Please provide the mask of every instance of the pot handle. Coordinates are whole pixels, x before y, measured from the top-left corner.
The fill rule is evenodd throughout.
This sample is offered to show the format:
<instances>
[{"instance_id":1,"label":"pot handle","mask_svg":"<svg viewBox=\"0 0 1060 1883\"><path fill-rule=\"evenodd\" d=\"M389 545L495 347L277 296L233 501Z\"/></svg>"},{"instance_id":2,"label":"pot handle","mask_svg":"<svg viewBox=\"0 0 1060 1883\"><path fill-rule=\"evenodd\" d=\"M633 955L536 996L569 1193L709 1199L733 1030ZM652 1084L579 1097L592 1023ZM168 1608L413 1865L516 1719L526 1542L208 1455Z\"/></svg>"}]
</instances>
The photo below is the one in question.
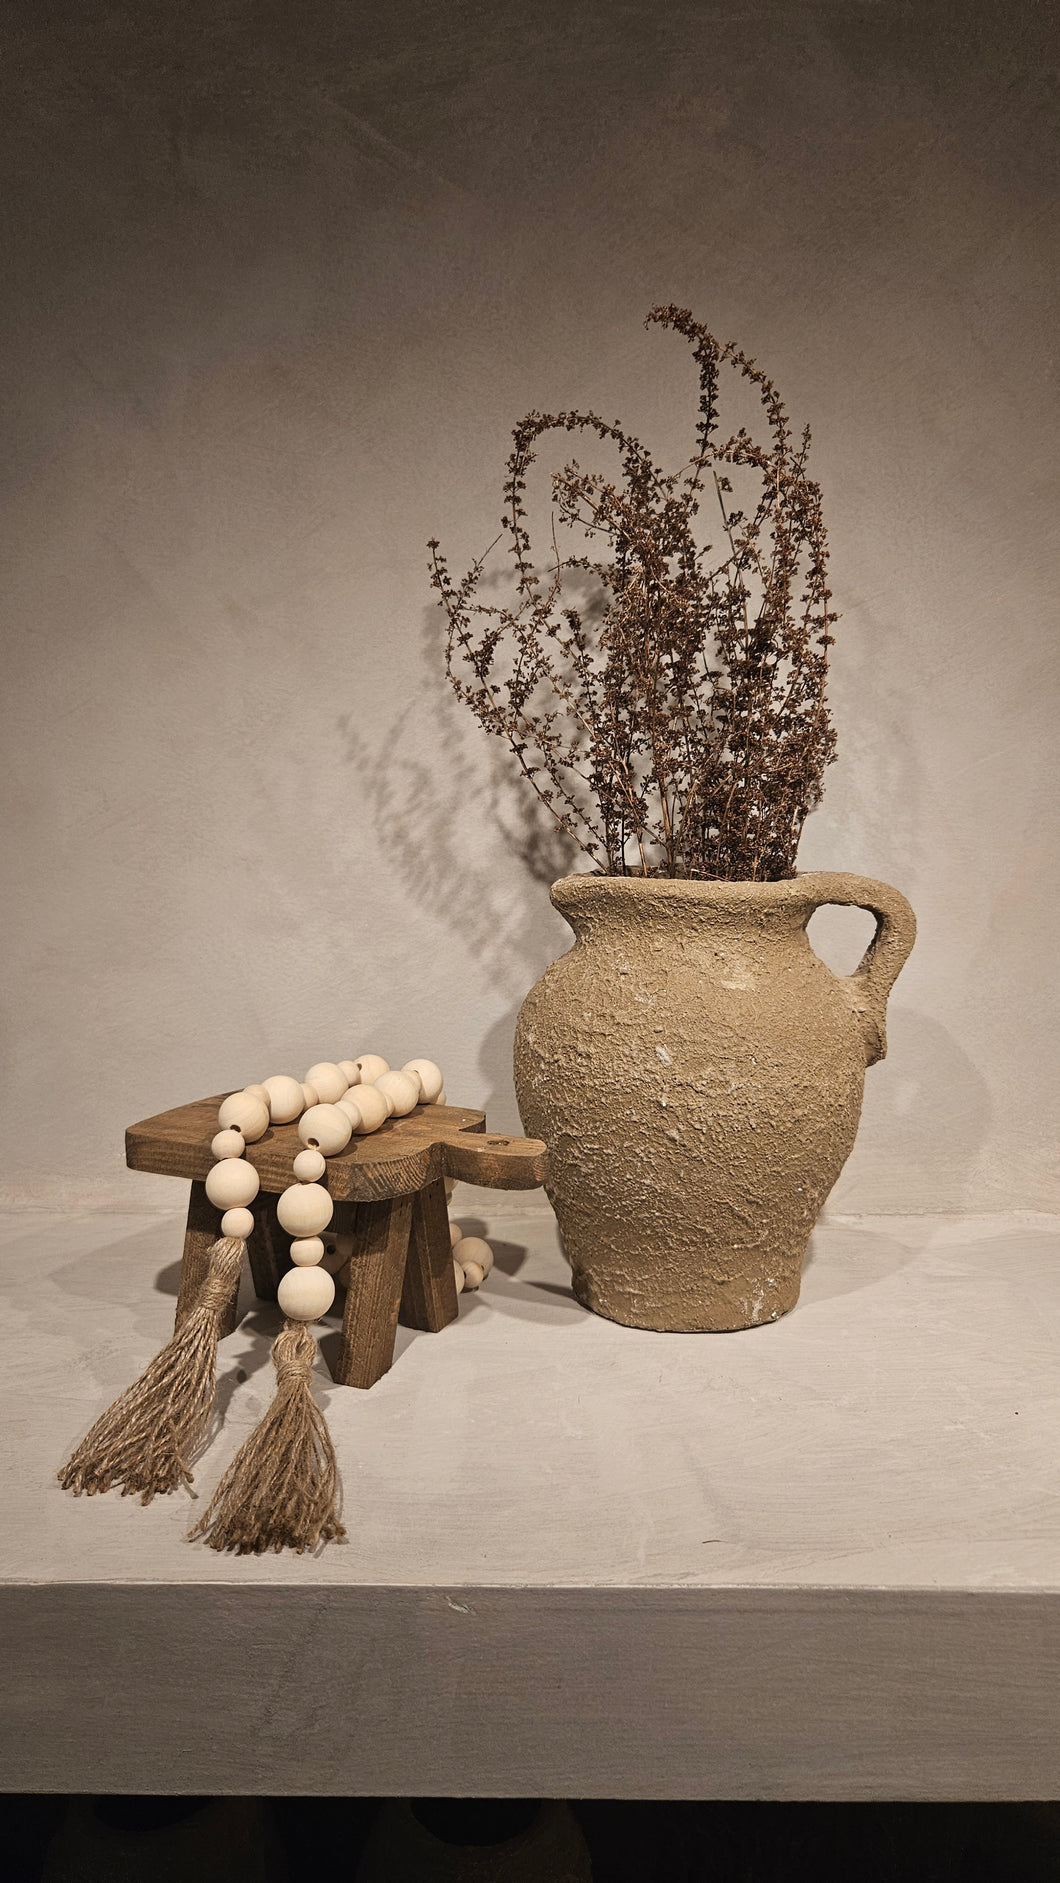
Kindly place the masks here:
<instances>
[{"instance_id":1,"label":"pot handle","mask_svg":"<svg viewBox=\"0 0 1060 1883\"><path fill-rule=\"evenodd\" d=\"M915 942L917 918L903 894L884 882L843 873L820 872L807 885L813 899L806 923L818 907L834 904L864 908L877 917L876 932L854 974L836 977L852 996L855 1014L863 1033L869 1066L886 1056L886 1004L891 989Z\"/></svg>"}]
</instances>

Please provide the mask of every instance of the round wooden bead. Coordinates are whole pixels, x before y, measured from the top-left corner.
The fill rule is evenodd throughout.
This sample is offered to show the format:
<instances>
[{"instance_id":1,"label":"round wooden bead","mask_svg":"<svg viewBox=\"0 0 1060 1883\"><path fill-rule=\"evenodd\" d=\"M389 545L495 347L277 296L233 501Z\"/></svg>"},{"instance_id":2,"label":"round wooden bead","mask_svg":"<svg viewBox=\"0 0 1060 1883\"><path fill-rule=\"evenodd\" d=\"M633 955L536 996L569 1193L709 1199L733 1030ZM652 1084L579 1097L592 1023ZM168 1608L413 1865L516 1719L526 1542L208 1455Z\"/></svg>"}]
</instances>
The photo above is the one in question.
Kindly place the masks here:
<instances>
[{"instance_id":1,"label":"round wooden bead","mask_svg":"<svg viewBox=\"0 0 1060 1883\"><path fill-rule=\"evenodd\" d=\"M295 1267L284 1274L280 1281L277 1292L278 1305L287 1318L309 1323L316 1320L331 1307L335 1296L335 1284L333 1278L321 1267Z\"/></svg>"},{"instance_id":2,"label":"round wooden bead","mask_svg":"<svg viewBox=\"0 0 1060 1883\"><path fill-rule=\"evenodd\" d=\"M228 1209L222 1216L220 1228L223 1237L247 1240L253 1231L255 1219L251 1211L244 1207Z\"/></svg>"},{"instance_id":3,"label":"round wooden bead","mask_svg":"<svg viewBox=\"0 0 1060 1883\"><path fill-rule=\"evenodd\" d=\"M325 1249L324 1244L319 1235L307 1238L296 1239L291 1242L289 1253L291 1260L296 1266L312 1266L320 1263L324 1257Z\"/></svg>"},{"instance_id":4,"label":"round wooden bead","mask_svg":"<svg viewBox=\"0 0 1060 1883\"><path fill-rule=\"evenodd\" d=\"M484 1276L489 1275L494 1265L493 1252L488 1242L478 1237L464 1237L461 1241L458 1252L459 1258L465 1266L470 1262L480 1266Z\"/></svg>"},{"instance_id":5,"label":"round wooden bead","mask_svg":"<svg viewBox=\"0 0 1060 1883\"><path fill-rule=\"evenodd\" d=\"M453 1262L456 1291L458 1295L465 1289L465 1277L464 1270L460 1263L454 1258Z\"/></svg>"},{"instance_id":6,"label":"round wooden bead","mask_svg":"<svg viewBox=\"0 0 1060 1883\"><path fill-rule=\"evenodd\" d=\"M451 1244L453 1248L463 1239L463 1232L461 1228L457 1223L450 1221L449 1225Z\"/></svg>"},{"instance_id":7,"label":"round wooden bead","mask_svg":"<svg viewBox=\"0 0 1060 1883\"><path fill-rule=\"evenodd\" d=\"M359 1083L361 1076L358 1066L351 1060L342 1060L337 1062L338 1068L346 1078L348 1087Z\"/></svg>"},{"instance_id":8,"label":"round wooden bead","mask_svg":"<svg viewBox=\"0 0 1060 1883\"><path fill-rule=\"evenodd\" d=\"M476 1290L484 1279L484 1273L480 1265L473 1261L462 1261L458 1255L457 1259L463 1271L465 1288L470 1291Z\"/></svg>"},{"instance_id":9,"label":"round wooden bead","mask_svg":"<svg viewBox=\"0 0 1060 1883\"><path fill-rule=\"evenodd\" d=\"M358 1057L354 1062L360 1076L360 1083L374 1083L384 1073L390 1070L388 1063L378 1055L366 1054Z\"/></svg>"},{"instance_id":10,"label":"round wooden bead","mask_svg":"<svg viewBox=\"0 0 1060 1883\"><path fill-rule=\"evenodd\" d=\"M210 1201L217 1207L226 1211L231 1208L244 1207L254 1200L259 1191L260 1181L257 1170L243 1159L225 1159L213 1165L205 1180L205 1190Z\"/></svg>"},{"instance_id":11,"label":"round wooden bead","mask_svg":"<svg viewBox=\"0 0 1060 1883\"><path fill-rule=\"evenodd\" d=\"M347 1264L352 1255L354 1240L353 1233L341 1232L336 1234L328 1233L323 1239L323 1265L329 1273L335 1275Z\"/></svg>"},{"instance_id":12,"label":"round wooden bead","mask_svg":"<svg viewBox=\"0 0 1060 1883\"><path fill-rule=\"evenodd\" d=\"M292 1077L285 1075L275 1075L263 1082L269 1098L269 1106L272 1120L276 1123L290 1122L299 1116L305 1104L301 1083Z\"/></svg>"},{"instance_id":13,"label":"round wooden bead","mask_svg":"<svg viewBox=\"0 0 1060 1883\"><path fill-rule=\"evenodd\" d=\"M337 1103L337 1109L342 1110L350 1118L351 1124L355 1129L360 1116L356 1098L352 1091L348 1091Z\"/></svg>"},{"instance_id":14,"label":"round wooden bead","mask_svg":"<svg viewBox=\"0 0 1060 1883\"><path fill-rule=\"evenodd\" d=\"M211 1151L215 1159L224 1159L244 1156L246 1141L242 1132L233 1127L229 1127L218 1132L211 1141Z\"/></svg>"},{"instance_id":15,"label":"round wooden bead","mask_svg":"<svg viewBox=\"0 0 1060 1883\"><path fill-rule=\"evenodd\" d=\"M420 1091L418 1078L405 1072L388 1070L374 1082L375 1088L393 1101L393 1111L396 1116L407 1116L420 1102Z\"/></svg>"},{"instance_id":16,"label":"round wooden bead","mask_svg":"<svg viewBox=\"0 0 1060 1883\"><path fill-rule=\"evenodd\" d=\"M425 1059L414 1059L406 1063L402 1070L418 1077L423 1103L434 1103L443 1088L443 1075L435 1063Z\"/></svg>"},{"instance_id":17,"label":"round wooden bead","mask_svg":"<svg viewBox=\"0 0 1060 1883\"><path fill-rule=\"evenodd\" d=\"M295 1184L281 1193L277 1203L277 1214L279 1222L289 1235L300 1238L318 1235L330 1223L333 1212L332 1198L320 1184ZM218 1165L214 1169L225 1169L226 1165Z\"/></svg>"},{"instance_id":18,"label":"round wooden bead","mask_svg":"<svg viewBox=\"0 0 1060 1883\"><path fill-rule=\"evenodd\" d=\"M338 1065L332 1062L319 1062L310 1068L305 1077L306 1081L316 1089L319 1103L335 1103L347 1090L350 1082Z\"/></svg>"},{"instance_id":19,"label":"round wooden bead","mask_svg":"<svg viewBox=\"0 0 1060 1883\"><path fill-rule=\"evenodd\" d=\"M301 1085L305 1109L320 1103L320 1097L315 1087L304 1080Z\"/></svg>"},{"instance_id":20,"label":"round wooden bead","mask_svg":"<svg viewBox=\"0 0 1060 1883\"><path fill-rule=\"evenodd\" d=\"M440 1106L445 1106L447 1102L446 1094L443 1088L438 1095L434 1102L436 1104Z\"/></svg>"},{"instance_id":21,"label":"round wooden bead","mask_svg":"<svg viewBox=\"0 0 1060 1883\"><path fill-rule=\"evenodd\" d=\"M357 1121L353 1126L354 1134L365 1135L375 1131L386 1121L389 1115L389 1106L386 1096L371 1084L363 1084L355 1088L355 1096L352 1092L346 1104L350 1110L356 1109Z\"/></svg>"},{"instance_id":22,"label":"round wooden bead","mask_svg":"<svg viewBox=\"0 0 1060 1883\"><path fill-rule=\"evenodd\" d=\"M319 1150L308 1148L298 1153L293 1160L292 1169L293 1175L301 1183L316 1182L325 1174L326 1160Z\"/></svg>"},{"instance_id":23,"label":"round wooden bead","mask_svg":"<svg viewBox=\"0 0 1060 1883\"><path fill-rule=\"evenodd\" d=\"M269 1101L269 1095L264 1085L258 1084L250 1084L243 1089L248 1093L257 1097L268 1107Z\"/></svg>"},{"instance_id":24,"label":"round wooden bead","mask_svg":"<svg viewBox=\"0 0 1060 1883\"><path fill-rule=\"evenodd\" d=\"M219 1108L218 1123L222 1129L234 1128L240 1131L247 1142L255 1141L264 1135L269 1125L269 1109L263 1101L251 1094L241 1091L226 1097Z\"/></svg>"},{"instance_id":25,"label":"round wooden bead","mask_svg":"<svg viewBox=\"0 0 1060 1883\"><path fill-rule=\"evenodd\" d=\"M298 1133L302 1142L307 1148L318 1149L326 1157L341 1152L349 1142L353 1128L348 1113L335 1104L322 1103L308 1109L299 1120Z\"/></svg>"}]
</instances>

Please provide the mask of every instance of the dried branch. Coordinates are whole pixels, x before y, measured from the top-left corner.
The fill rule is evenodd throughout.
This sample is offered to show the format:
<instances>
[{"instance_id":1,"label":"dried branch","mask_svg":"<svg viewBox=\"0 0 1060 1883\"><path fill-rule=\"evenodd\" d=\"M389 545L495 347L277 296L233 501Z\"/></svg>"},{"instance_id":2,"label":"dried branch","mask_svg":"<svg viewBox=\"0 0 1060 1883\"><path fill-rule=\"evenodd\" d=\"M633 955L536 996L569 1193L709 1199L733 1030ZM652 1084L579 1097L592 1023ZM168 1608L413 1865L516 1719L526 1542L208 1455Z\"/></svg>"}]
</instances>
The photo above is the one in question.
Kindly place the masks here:
<instances>
[{"instance_id":1,"label":"dried branch","mask_svg":"<svg viewBox=\"0 0 1060 1883\"><path fill-rule=\"evenodd\" d=\"M526 778L556 822L604 872L704 879L773 880L792 876L804 819L820 799L824 771L836 752L825 692L832 613L820 487L806 476L809 430L794 446L785 409L770 378L731 343L722 346L684 309L656 306L645 322L671 328L690 341L700 374L694 457L681 471L663 476L637 438L591 412L529 413L515 429L503 489L516 599L506 608L477 600L488 550L456 584L434 538L429 575L447 616L446 667L454 688L487 730L508 742ZM526 481L539 439L553 431L586 432L618 451L622 475L616 483L571 461L552 475L551 564L546 570L533 557L525 501ZM756 443L744 428L718 440L722 368L729 367L757 390L766 423L766 443ZM701 492L714 485L727 554L697 540L693 530ZM601 559L558 551L556 523L605 548ZM737 506L732 475L758 478L758 497L750 513Z\"/></svg>"}]
</instances>

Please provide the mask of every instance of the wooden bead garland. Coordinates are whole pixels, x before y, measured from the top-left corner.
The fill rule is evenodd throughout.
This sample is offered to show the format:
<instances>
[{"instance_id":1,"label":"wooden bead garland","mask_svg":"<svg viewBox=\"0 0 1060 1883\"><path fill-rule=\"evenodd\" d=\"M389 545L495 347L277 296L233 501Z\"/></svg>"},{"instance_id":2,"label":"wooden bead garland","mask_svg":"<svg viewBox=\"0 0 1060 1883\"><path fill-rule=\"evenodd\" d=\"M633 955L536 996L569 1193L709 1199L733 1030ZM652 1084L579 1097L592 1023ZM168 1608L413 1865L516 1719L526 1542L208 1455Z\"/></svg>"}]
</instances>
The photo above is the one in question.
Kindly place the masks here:
<instances>
[{"instance_id":1,"label":"wooden bead garland","mask_svg":"<svg viewBox=\"0 0 1060 1883\"><path fill-rule=\"evenodd\" d=\"M291 1162L294 1181L277 1200L277 1218L292 1237L292 1268L281 1278L277 1297L286 1322L272 1349L278 1387L270 1409L229 1466L205 1514L189 1534L206 1537L211 1547L244 1553L291 1547L301 1551L346 1534L337 1510L337 1469L327 1425L308 1387L317 1346L307 1327L334 1303L335 1285L320 1232L332 1222L333 1201L319 1179L326 1175L326 1158L345 1148L352 1134L376 1131L391 1114L406 1115L419 1103L445 1103L440 1070L431 1061L414 1060L395 1073L379 1055L365 1054L356 1059L316 1063L303 1080L277 1074L223 1100L211 1148L216 1160L205 1181L206 1194L221 1212L219 1238L209 1253L207 1273L193 1307L140 1378L104 1413L58 1475L65 1488L92 1494L120 1483L123 1493L138 1492L143 1502L193 1479L189 1462L205 1435L215 1395L216 1355L220 1329L232 1310L255 1218L249 1207L260 1191L258 1172L245 1158L246 1145L263 1137L271 1124L298 1121L302 1148ZM331 1239L332 1267L348 1262L348 1252Z\"/></svg>"},{"instance_id":2,"label":"wooden bead garland","mask_svg":"<svg viewBox=\"0 0 1060 1883\"><path fill-rule=\"evenodd\" d=\"M222 1130L233 1129L240 1132L246 1142L255 1141L264 1135L270 1124L270 1108L265 1102L251 1093L244 1091L232 1095L224 1100L218 1114L218 1123Z\"/></svg>"},{"instance_id":3,"label":"wooden bead garland","mask_svg":"<svg viewBox=\"0 0 1060 1883\"><path fill-rule=\"evenodd\" d=\"M318 1320L332 1305L335 1295L335 1282L326 1270L318 1266L299 1266L291 1269L280 1280L277 1298L280 1306L287 1318L307 1322Z\"/></svg>"},{"instance_id":4,"label":"wooden bead garland","mask_svg":"<svg viewBox=\"0 0 1060 1883\"><path fill-rule=\"evenodd\" d=\"M206 1193L210 1201L223 1211L233 1207L246 1207L256 1198L260 1187L260 1180L254 1167L239 1159L226 1156L215 1164L208 1174L205 1183Z\"/></svg>"},{"instance_id":5,"label":"wooden bead garland","mask_svg":"<svg viewBox=\"0 0 1060 1883\"><path fill-rule=\"evenodd\" d=\"M380 1055L364 1055L356 1061L315 1063L300 1083L277 1076L263 1082L275 1118L282 1109L285 1123L297 1118L301 1149L291 1163L295 1182L279 1195L276 1207L278 1222L291 1236L292 1267L281 1279L276 1296L286 1323L272 1350L279 1383L272 1407L231 1464L208 1509L192 1534L205 1536L213 1548L243 1552L290 1546L300 1550L345 1534L337 1509L337 1471L327 1426L312 1399L309 1380L316 1348L306 1326L328 1312L335 1299L335 1279L324 1263L325 1247L321 1234L331 1222L334 1204L319 1180L326 1172L326 1158L344 1151L355 1130L362 1134L378 1129L390 1114L406 1115L420 1102L426 1084L441 1091L441 1073L427 1061L425 1083L416 1072L392 1073ZM292 1474L301 1487L296 1512L289 1507ZM292 1109L296 1082L305 1106ZM228 1155L210 1176L230 1165Z\"/></svg>"},{"instance_id":6,"label":"wooden bead garland","mask_svg":"<svg viewBox=\"0 0 1060 1883\"><path fill-rule=\"evenodd\" d=\"M245 1149L245 1140L242 1133L233 1127L219 1130L211 1142L211 1153L218 1159L242 1157Z\"/></svg>"},{"instance_id":7,"label":"wooden bead garland","mask_svg":"<svg viewBox=\"0 0 1060 1883\"><path fill-rule=\"evenodd\" d=\"M310 1068L306 1075L306 1082L316 1091L318 1103L334 1103L345 1094L351 1083L349 1079L338 1065L330 1062L322 1062Z\"/></svg>"},{"instance_id":8,"label":"wooden bead garland","mask_svg":"<svg viewBox=\"0 0 1060 1883\"><path fill-rule=\"evenodd\" d=\"M291 1241L289 1253L291 1260L296 1266L306 1266L320 1263L324 1260L325 1244L319 1235L306 1238L297 1238Z\"/></svg>"},{"instance_id":9,"label":"wooden bead garland","mask_svg":"<svg viewBox=\"0 0 1060 1883\"><path fill-rule=\"evenodd\" d=\"M301 1082L284 1075L277 1075L263 1082L268 1098L271 1119L275 1123L289 1122L298 1117L306 1107L306 1098Z\"/></svg>"},{"instance_id":10,"label":"wooden bead garland","mask_svg":"<svg viewBox=\"0 0 1060 1883\"><path fill-rule=\"evenodd\" d=\"M422 1100L420 1084L417 1076L406 1072L388 1070L375 1081L375 1089L380 1092L392 1103L394 1115L403 1116L410 1114Z\"/></svg>"},{"instance_id":11,"label":"wooden bead garland","mask_svg":"<svg viewBox=\"0 0 1060 1883\"><path fill-rule=\"evenodd\" d=\"M422 1102L430 1104L438 1102L443 1088L443 1080L441 1071L434 1062L422 1059L415 1059L406 1063L402 1071L416 1076L420 1086Z\"/></svg>"},{"instance_id":12,"label":"wooden bead garland","mask_svg":"<svg viewBox=\"0 0 1060 1883\"><path fill-rule=\"evenodd\" d=\"M368 1054L357 1058L353 1063L359 1075L359 1082L369 1084L375 1083L379 1077L390 1069L387 1061L378 1055Z\"/></svg>"},{"instance_id":13,"label":"wooden bead garland","mask_svg":"<svg viewBox=\"0 0 1060 1883\"><path fill-rule=\"evenodd\" d=\"M386 1097L369 1082L363 1082L356 1089L356 1098L350 1097L339 1101L338 1109L350 1111L353 1131L357 1135L367 1135L378 1129L386 1120L390 1114Z\"/></svg>"},{"instance_id":14,"label":"wooden bead garland","mask_svg":"<svg viewBox=\"0 0 1060 1883\"><path fill-rule=\"evenodd\" d=\"M281 1193L277 1203L277 1217L282 1227L293 1237L302 1238L318 1235L330 1223L333 1212L332 1200L326 1189L318 1183L296 1184Z\"/></svg>"},{"instance_id":15,"label":"wooden bead garland","mask_svg":"<svg viewBox=\"0 0 1060 1883\"><path fill-rule=\"evenodd\" d=\"M324 1157L337 1154L346 1148L354 1129L349 1107L342 1108L335 1102L320 1102L306 1109L298 1123L299 1138L306 1148L318 1150Z\"/></svg>"},{"instance_id":16,"label":"wooden bead garland","mask_svg":"<svg viewBox=\"0 0 1060 1883\"><path fill-rule=\"evenodd\" d=\"M228 1209L221 1218L221 1236L246 1241L254 1231L254 1216L249 1208L241 1207Z\"/></svg>"},{"instance_id":17,"label":"wooden bead garland","mask_svg":"<svg viewBox=\"0 0 1060 1883\"><path fill-rule=\"evenodd\" d=\"M292 1167L293 1173L300 1182L317 1182L326 1172L326 1159L318 1148L308 1148L296 1154Z\"/></svg>"},{"instance_id":18,"label":"wooden bead garland","mask_svg":"<svg viewBox=\"0 0 1060 1883\"><path fill-rule=\"evenodd\" d=\"M494 1265L493 1252L488 1242L481 1238L464 1236L458 1225L451 1223L450 1228L455 1275L457 1283L457 1293L476 1290L491 1271Z\"/></svg>"}]
</instances>

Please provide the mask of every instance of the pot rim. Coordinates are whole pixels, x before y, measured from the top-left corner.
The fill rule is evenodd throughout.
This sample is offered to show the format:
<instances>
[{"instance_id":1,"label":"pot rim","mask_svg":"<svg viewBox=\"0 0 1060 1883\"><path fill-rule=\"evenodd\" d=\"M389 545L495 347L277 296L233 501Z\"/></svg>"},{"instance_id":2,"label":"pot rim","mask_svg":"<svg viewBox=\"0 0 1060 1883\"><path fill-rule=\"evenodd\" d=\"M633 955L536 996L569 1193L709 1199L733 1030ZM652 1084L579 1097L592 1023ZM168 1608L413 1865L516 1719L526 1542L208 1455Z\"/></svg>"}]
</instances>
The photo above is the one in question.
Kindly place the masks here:
<instances>
[{"instance_id":1,"label":"pot rim","mask_svg":"<svg viewBox=\"0 0 1060 1883\"><path fill-rule=\"evenodd\" d=\"M720 905L790 903L819 898L822 887L867 881L844 872L812 871L773 881L756 881L717 879L695 879L608 875L601 872L580 872L557 880L550 888L551 902L560 910L588 902L643 901L666 898L687 902L708 902Z\"/></svg>"}]
</instances>

